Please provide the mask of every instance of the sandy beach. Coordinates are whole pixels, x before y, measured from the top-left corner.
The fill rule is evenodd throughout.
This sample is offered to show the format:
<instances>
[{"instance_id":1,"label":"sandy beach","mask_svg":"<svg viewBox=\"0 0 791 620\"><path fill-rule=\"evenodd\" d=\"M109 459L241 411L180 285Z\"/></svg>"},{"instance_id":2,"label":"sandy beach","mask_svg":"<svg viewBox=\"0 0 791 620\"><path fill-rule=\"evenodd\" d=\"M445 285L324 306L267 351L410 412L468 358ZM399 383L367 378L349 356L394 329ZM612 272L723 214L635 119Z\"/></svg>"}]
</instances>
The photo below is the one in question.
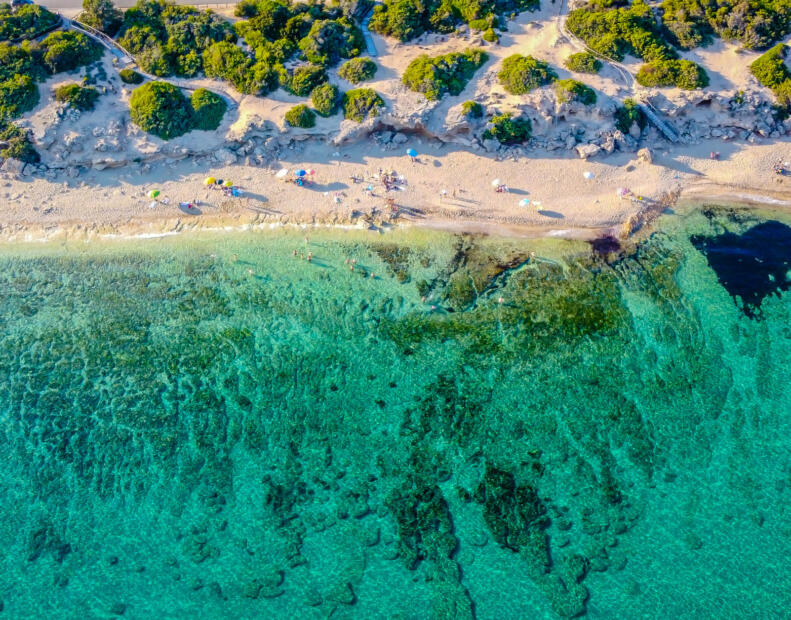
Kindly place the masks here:
<instances>
[{"instance_id":1,"label":"sandy beach","mask_svg":"<svg viewBox=\"0 0 791 620\"><path fill-rule=\"evenodd\" d=\"M0 234L8 240L105 235L157 234L207 228L238 228L287 224L355 226L383 230L391 226L415 225L459 231L534 236L548 235L588 238L606 235L624 236L681 197L699 201L751 202L779 208L791 208L789 180L773 173L772 163L791 157L788 143L757 145L707 143L654 153L652 164L641 160L633 153L617 153L601 161L586 161L569 157L525 157L508 160L412 138L408 144L421 152L415 164L402 154L394 155L365 142L342 148L311 143L293 159L284 158L267 169L241 165L206 167L195 161L153 163L147 173L117 169L89 171L77 180L5 179L0 186L5 209L0 213ZM277 179L274 174L281 167L315 169L314 182L303 187ZM244 189L243 197L231 198L203 185L207 175L231 181ZM374 178L380 170L394 171L407 182L389 193ZM507 193L496 193L490 183L497 178L509 187ZM620 199L616 192L621 187L631 189L636 199ZM386 197L393 198L399 210L392 212L386 206ZM156 205L147 194L153 189L161 190ZM717 148L721 160L710 160L709 153ZM188 209L179 203L198 202L198 208ZM354 175L371 180L356 183L350 178Z\"/></svg>"}]
</instances>

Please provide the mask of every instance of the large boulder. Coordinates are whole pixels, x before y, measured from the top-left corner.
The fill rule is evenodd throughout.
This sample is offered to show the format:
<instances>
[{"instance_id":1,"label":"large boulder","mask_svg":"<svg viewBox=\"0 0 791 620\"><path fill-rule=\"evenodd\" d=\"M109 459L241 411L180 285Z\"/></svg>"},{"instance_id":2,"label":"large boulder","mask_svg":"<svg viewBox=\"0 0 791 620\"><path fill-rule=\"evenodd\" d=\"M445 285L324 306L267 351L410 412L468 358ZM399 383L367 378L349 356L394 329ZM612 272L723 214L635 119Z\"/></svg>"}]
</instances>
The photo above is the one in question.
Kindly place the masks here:
<instances>
[{"instance_id":1,"label":"large boulder","mask_svg":"<svg viewBox=\"0 0 791 620\"><path fill-rule=\"evenodd\" d=\"M590 143L592 144L584 144L576 146L575 149L581 159L587 159L596 155L600 153L602 149L599 145Z\"/></svg>"},{"instance_id":2,"label":"large boulder","mask_svg":"<svg viewBox=\"0 0 791 620\"><path fill-rule=\"evenodd\" d=\"M3 163L0 169L4 172L12 174L21 174L25 166L25 162L15 158L7 158Z\"/></svg>"}]
</instances>

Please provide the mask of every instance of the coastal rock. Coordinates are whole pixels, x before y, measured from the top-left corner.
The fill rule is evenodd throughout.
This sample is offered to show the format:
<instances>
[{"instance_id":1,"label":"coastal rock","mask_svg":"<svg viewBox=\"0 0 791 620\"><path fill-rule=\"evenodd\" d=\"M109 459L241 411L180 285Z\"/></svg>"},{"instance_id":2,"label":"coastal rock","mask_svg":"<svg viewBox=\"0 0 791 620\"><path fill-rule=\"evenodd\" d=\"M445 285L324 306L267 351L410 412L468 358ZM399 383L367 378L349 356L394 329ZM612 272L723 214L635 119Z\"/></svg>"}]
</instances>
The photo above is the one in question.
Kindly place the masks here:
<instances>
[{"instance_id":1,"label":"coastal rock","mask_svg":"<svg viewBox=\"0 0 791 620\"><path fill-rule=\"evenodd\" d=\"M602 149L599 145L595 144L585 144L576 146L575 149L581 159L587 159L596 155L600 153Z\"/></svg>"},{"instance_id":2,"label":"coastal rock","mask_svg":"<svg viewBox=\"0 0 791 620\"><path fill-rule=\"evenodd\" d=\"M3 163L0 169L4 172L15 174L21 174L25 166L25 162L15 158L7 158Z\"/></svg>"},{"instance_id":3,"label":"coastal rock","mask_svg":"<svg viewBox=\"0 0 791 620\"><path fill-rule=\"evenodd\" d=\"M569 135L565 140L565 149L570 150L574 149L577 143L576 137L572 135Z\"/></svg>"},{"instance_id":4,"label":"coastal rock","mask_svg":"<svg viewBox=\"0 0 791 620\"><path fill-rule=\"evenodd\" d=\"M500 142L494 139L484 139L482 142L484 149L489 152L497 152L500 148Z\"/></svg>"},{"instance_id":5,"label":"coastal rock","mask_svg":"<svg viewBox=\"0 0 791 620\"><path fill-rule=\"evenodd\" d=\"M636 122L633 122L629 130L629 136L635 140L639 140L642 134L641 130L639 126Z\"/></svg>"},{"instance_id":6,"label":"coastal rock","mask_svg":"<svg viewBox=\"0 0 791 620\"><path fill-rule=\"evenodd\" d=\"M217 150L214 154L214 159L219 162L227 165L235 163L237 159L237 156L234 152L227 148L222 148Z\"/></svg>"},{"instance_id":7,"label":"coastal rock","mask_svg":"<svg viewBox=\"0 0 791 620\"><path fill-rule=\"evenodd\" d=\"M408 137L404 134L399 132L400 133L397 133L393 136L391 141L396 144L403 144L407 142L408 141Z\"/></svg>"},{"instance_id":8,"label":"coastal rock","mask_svg":"<svg viewBox=\"0 0 791 620\"><path fill-rule=\"evenodd\" d=\"M645 163L650 164L652 163L653 159L651 151L647 148L641 148L637 153L637 157L638 161Z\"/></svg>"}]
</instances>

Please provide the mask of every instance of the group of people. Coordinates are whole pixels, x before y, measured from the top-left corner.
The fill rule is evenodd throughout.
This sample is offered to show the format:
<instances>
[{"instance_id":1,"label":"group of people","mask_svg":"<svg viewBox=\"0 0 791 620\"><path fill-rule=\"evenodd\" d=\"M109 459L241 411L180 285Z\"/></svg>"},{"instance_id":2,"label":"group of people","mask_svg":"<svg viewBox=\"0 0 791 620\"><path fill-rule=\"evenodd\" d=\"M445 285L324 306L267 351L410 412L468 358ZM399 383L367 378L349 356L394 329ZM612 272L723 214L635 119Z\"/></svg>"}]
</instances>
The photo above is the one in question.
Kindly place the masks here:
<instances>
[{"instance_id":1,"label":"group of people","mask_svg":"<svg viewBox=\"0 0 791 620\"><path fill-rule=\"evenodd\" d=\"M229 197L238 197L243 194L243 190L230 182L226 182L221 179L215 179L214 182L209 184L208 187L213 190L218 190L222 191L223 195Z\"/></svg>"},{"instance_id":2,"label":"group of people","mask_svg":"<svg viewBox=\"0 0 791 620\"><path fill-rule=\"evenodd\" d=\"M501 183L495 186L495 192L498 193L508 193L509 191L507 185Z\"/></svg>"}]
</instances>

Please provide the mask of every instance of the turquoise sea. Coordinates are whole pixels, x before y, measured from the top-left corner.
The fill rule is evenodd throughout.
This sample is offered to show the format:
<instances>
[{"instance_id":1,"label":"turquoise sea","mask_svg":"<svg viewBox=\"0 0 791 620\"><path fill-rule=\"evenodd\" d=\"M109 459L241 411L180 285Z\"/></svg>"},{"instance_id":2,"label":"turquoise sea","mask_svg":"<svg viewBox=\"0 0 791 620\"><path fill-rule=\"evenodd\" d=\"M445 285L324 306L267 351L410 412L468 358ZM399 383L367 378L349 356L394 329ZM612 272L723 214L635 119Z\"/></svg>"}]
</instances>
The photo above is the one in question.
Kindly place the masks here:
<instances>
[{"instance_id":1,"label":"turquoise sea","mask_svg":"<svg viewBox=\"0 0 791 620\"><path fill-rule=\"evenodd\" d=\"M632 248L556 240L507 240L411 230L383 235L354 231L273 231L142 240L10 246L0 249L0 618L384 618L413 619L652 618L788 618L791 602L791 218L785 214L702 206L663 216L654 232Z\"/></svg>"}]
</instances>

